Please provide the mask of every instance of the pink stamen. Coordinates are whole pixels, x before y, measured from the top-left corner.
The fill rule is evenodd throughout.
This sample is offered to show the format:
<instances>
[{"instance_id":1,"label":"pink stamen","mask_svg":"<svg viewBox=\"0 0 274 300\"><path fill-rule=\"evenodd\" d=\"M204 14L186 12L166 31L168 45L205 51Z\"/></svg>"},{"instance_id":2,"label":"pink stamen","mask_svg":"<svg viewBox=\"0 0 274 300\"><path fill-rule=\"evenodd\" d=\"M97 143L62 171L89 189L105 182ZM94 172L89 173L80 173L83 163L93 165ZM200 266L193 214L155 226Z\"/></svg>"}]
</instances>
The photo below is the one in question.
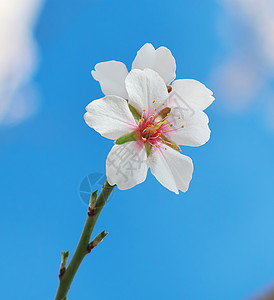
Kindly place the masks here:
<instances>
[{"instance_id":1,"label":"pink stamen","mask_svg":"<svg viewBox=\"0 0 274 300\"><path fill-rule=\"evenodd\" d=\"M172 143L167 141L163 139L164 135L171 132L176 130L171 122L168 121L168 115L161 119L156 121L156 119L159 115L159 112L156 113L155 111L151 112L144 110L143 111L136 130L140 141L141 141L146 144L153 146L158 147L163 143L163 144L172 145Z\"/></svg>"}]
</instances>

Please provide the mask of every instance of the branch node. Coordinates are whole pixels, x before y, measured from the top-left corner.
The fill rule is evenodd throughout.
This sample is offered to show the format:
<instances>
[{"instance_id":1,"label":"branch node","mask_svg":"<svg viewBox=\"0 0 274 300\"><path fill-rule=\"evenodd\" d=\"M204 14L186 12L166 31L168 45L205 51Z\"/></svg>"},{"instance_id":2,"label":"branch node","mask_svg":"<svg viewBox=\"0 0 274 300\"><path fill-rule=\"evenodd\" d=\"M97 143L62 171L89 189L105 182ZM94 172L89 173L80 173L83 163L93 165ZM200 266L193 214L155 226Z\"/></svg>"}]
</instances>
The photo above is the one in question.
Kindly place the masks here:
<instances>
[{"instance_id":1,"label":"branch node","mask_svg":"<svg viewBox=\"0 0 274 300\"><path fill-rule=\"evenodd\" d=\"M95 237L93 241L92 242L88 244L87 249L87 253L90 253L92 249L94 249L99 243L103 241L103 240L108 234L109 233L104 231L106 230L103 231Z\"/></svg>"},{"instance_id":2,"label":"branch node","mask_svg":"<svg viewBox=\"0 0 274 300\"><path fill-rule=\"evenodd\" d=\"M88 210L88 217L94 217L96 213L96 208L97 194L98 190L97 190L93 192L90 198Z\"/></svg>"},{"instance_id":3,"label":"branch node","mask_svg":"<svg viewBox=\"0 0 274 300\"><path fill-rule=\"evenodd\" d=\"M59 279L61 279L64 274L66 270L67 260L68 262L69 251L62 251L61 254L61 263L59 271Z\"/></svg>"}]
</instances>

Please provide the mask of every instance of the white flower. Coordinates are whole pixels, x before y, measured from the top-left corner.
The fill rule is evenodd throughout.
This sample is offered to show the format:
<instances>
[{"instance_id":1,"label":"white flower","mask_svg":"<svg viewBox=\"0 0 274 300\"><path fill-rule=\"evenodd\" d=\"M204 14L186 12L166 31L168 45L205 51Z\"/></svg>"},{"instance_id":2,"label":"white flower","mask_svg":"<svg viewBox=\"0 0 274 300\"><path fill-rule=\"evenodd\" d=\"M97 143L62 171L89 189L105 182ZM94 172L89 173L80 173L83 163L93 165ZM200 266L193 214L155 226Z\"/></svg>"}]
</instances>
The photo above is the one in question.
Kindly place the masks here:
<instances>
[{"instance_id":1,"label":"white flower","mask_svg":"<svg viewBox=\"0 0 274 300\"><path fill-rule=\"evenodd\" d=\"M213 102L214 98L211 91L198 81L191 79L182 79L176 80L171 84L171 83L176 77L176 62L169 49L165 47L159 47L156 51L152 44L146 43L138 52L132 64L132 69L138 69L143 70L147 68L154 70L162 77L166 85L171 85L172 94L177 106L185 107L190 106L191 108L204 110ZM105 95L114 95L119 96L125 99L128 99L128 93L125 84L125 80L128 74L128 71L126 67L122 62L114 61L108 61L106 62L102 62L95 65L95 70L91 72L95 80L99 81L102 90Z\"/></svg>"},{"instance_id":2,"label":"white flower","mask_svg":"<svg viewBox=\"0 0 274 300\"><path fill-rule=\"evenodd\" d=\"M170 106L170 101L166 83L160 75L151 69L138 70L134 68L125 78L124 94L119 93L117 86L116 92L120 96L108 95L101 99L95 100L86 107L85 122L105 137L116 141L107 158L106 165L106 173L108 182L112 185L116 184L119 189L128 189L142 182L146 179L148 167L152 173L163 186L176 193L187 190L193 173L192 159L179 153L179 145L199 146L207 142L210 136L207 116L202 110L206 107L205 103L211 95L201 86L195 89L189 84L177 84L187 100L191 110L184 109L180 106ZM135 61L140 57L140 51ZM168 80L173 80L170 76Z\"/></svg>"}]
</instances>

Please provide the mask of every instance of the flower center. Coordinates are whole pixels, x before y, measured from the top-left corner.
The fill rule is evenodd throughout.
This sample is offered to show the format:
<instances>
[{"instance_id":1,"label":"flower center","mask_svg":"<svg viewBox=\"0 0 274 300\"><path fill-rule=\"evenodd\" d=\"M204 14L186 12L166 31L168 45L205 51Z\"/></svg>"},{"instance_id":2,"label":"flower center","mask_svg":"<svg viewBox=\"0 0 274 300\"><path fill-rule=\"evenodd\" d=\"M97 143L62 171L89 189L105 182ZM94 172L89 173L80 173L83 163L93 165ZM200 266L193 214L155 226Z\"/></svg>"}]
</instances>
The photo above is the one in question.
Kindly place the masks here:
<instances>
[{"instance_id":1,"label":"flower center","mask_svg":"<svg viewBox=\"0 0 274 300\"><path fill-rule=\"evenodd\" d=\"M171 144L165 136L165 134L171 131L173 126L167 119L170 114L169 113L170 109L168 107L168 112L164 111L164 109L159 112L154 114L146 112L145 108L141 117L138 124L137 133L138 138L144 142L144 144L153 146L158 147L160 142L168 145Z\"/></svg>"},{"instance_id":2,"label":"flower center","mask_svg":"<svg viewBox=\"0 0 274 300\"><path fill-rule=\"evenodd\" d=\"M156 117L152 115L148 118L144 118L140 119L138 126L138 128L139 138L143 140L144 142L148 144L155 145L162 141L162 135L165 131L165 128L167 131L167 120L156 121Z\"/></svg>"}]
</instances>

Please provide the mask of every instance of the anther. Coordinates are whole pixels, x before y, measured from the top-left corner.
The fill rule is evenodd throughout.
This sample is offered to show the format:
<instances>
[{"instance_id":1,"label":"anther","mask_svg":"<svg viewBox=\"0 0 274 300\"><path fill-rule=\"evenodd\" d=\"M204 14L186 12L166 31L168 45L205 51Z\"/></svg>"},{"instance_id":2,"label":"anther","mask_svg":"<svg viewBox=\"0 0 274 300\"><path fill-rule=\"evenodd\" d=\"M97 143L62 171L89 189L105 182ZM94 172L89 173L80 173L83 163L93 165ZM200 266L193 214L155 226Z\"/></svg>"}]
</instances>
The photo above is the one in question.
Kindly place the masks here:
<instances>
[{"instance_id":1,"label":"anther","mask_svg":"<svg viewBox=\"0 0 274 300\"><path fill-rule=\"evenodd\" d=\"M168 85L167 88L169 94L172 90L172 87Z\"/></svg>"}]
</instances>

